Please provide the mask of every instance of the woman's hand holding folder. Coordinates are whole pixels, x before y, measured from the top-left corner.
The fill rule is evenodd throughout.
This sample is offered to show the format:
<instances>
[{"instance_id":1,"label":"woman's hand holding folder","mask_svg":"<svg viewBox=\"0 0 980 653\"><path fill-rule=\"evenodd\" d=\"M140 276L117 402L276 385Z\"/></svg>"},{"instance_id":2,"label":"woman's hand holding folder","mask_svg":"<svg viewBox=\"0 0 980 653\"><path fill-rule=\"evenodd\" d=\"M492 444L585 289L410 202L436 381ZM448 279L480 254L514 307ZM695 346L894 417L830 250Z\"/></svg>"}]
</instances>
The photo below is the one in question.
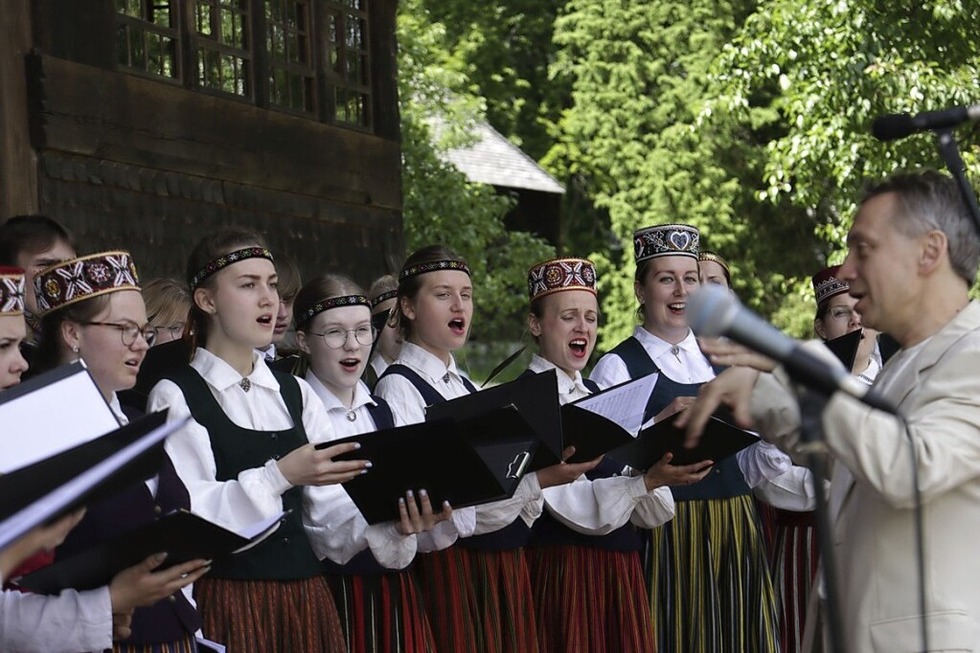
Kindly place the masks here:
<instances>
[{"instance_id":1,"label":"woman's hand holding folder","mask_svg":"<svg viewBox=\"0 0 980 653\"><path fill-rule=\"evenodd\" d=\"M539 485L542 489L549 487L570 483L597 466L603 458L601 455L591 460L579 463L570 463L564 462L575 454L575 446L569 446L562 450L561 463L540 469L536 472Z\"/></svg>"},{"instance_id":2,"label":"woman's hand holding folder","mask_svg":"<svg viewBox=\"0 0 980 653\"><path fill-rule=\"evenodd\" d=\"M452 509L448 501L443 502L443 511L434 514L428 494L424 489L419 491L417 499L410 489L404 498L399 498L399 511L400 519L396 524L396 530L403 535L416 534L431 530L439 523L450 519L452 515Z\"/></svg>"},{"instance_id":3,"label":"woman's hand holding folder","mask_svg":"<svg viewBox=\"0 0 980 653\"><path fill-rule=\"evenodd\" d=\"M318 449L314 444L303 445L294 450L278 461L279 468L286 480L294 486L310 485L317 486L344 483L367 471L371 464L368 460L352 460L334 461L333 457L359 449L361 444L354 442L348 442Z\"/></svg>"}]
</instances>

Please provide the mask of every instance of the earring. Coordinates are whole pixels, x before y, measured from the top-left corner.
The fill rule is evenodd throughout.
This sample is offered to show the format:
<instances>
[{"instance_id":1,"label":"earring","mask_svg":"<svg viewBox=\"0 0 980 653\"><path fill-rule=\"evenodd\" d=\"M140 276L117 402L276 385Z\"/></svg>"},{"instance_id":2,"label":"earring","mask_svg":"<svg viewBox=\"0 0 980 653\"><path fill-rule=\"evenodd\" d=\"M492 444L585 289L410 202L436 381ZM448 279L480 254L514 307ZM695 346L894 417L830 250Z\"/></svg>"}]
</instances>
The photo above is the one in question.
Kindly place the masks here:
<instances>
[{"instance_id":1,"label":"earring","mask_svg":"<svg viewBox=\"0 0 980 653\"><path fill-rule=\"evenodd\" d=\"M72 347L72 349L73 353L78 354L79 352L79 347L76 345Z\"/></svg>"}]
</instances>

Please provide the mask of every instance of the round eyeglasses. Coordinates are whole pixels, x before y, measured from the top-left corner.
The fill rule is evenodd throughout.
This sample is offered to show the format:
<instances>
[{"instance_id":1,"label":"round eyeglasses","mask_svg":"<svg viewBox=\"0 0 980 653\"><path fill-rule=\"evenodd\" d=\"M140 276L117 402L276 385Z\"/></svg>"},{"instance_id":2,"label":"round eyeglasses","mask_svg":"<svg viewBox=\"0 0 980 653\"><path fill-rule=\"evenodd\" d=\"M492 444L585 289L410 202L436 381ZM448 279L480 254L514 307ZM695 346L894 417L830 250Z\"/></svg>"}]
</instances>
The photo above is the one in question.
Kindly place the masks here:
<instances>
[{"instance_id":1,"label":"round eyeglasses","mask_svg":"<svg viewBox=\"0 0 980 653\"><path fill-rule=\"evenodd\" d=\"M164 325L152 327L156 334L157 339L165 333L169 333L172 339L178 339L182 337L185 326L185 322L180 322L170 325Z\"/></svg>"},{"instance_id":2,"label":"round eyeglasses","mask_svg":"<svg viewBox=\"0 0 980 653\"><path fill-rule=\"evenodd\" d=\"M135 323L131 322L118 323L94 321L87 321L80 324L115 328L119 331L122 343L128 347L132 346L136 341L138 336L142 336L148 346L152 346L156 339L156 330L148 325L141 327Z\"/></svg>"},{"instance_id":3,"label":"round eyeglasses","mask_svg":"<svg viewBox=\"0 0 980 653\"><path fill-rule=\"evenodd\" d=\"M332 328L320 333L311 333L314 335L322 337L328 348L337 349L344 347L348 340L349 334L353 334L354 340L360 345L365 346L369 346L374 343L376 332L375 327L366 325L351 329Z\"/></svg>"}]
</instances>

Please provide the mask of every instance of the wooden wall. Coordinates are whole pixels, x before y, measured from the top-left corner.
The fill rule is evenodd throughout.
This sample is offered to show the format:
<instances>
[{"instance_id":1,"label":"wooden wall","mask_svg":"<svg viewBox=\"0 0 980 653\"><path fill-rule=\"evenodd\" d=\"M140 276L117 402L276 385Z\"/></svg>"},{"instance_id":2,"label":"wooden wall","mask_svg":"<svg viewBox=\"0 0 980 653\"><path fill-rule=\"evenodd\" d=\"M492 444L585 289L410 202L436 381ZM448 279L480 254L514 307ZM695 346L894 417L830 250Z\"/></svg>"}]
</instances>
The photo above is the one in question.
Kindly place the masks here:
<instances>
[{"instance_id":1,"label":"wooden wall","mask_svg":"<svg viewBox=\"0 0 980 653\"><path fill-rule=\"evenodd\" d=\"M307 276L326 270L345 271L365 284L375 276L399 267L404 250L401 214L400 151L394 71L394 1L377 1L375 28L391 38L378 46L377 67L376 134L338 127L171 84L114 70L106 58L105 41L95 37L106 26L91 16L108 17L111 29L111 5L102 0L77 0L69 4L44 0L33 3L35 46L32 54L20 58L27 90L13 112L0 101L0 124L5 140L11 133L17 106L25 106L30 136L27 152L0 146L0 168L21 165L37 178L27 195L2 205L7 214L41 211L62 222L75 232L85 250L119 246L132 250L144 280L158 275L182 276L187 253L197 238L216 227L233 224L261 231L275 250L293 257ZM0 74L17 61L6 46L0 45ZM11 191L8 180L0 178L0 192ZM63 15L53 9L55 5L70 8ZM6 96L7 75L1 79Z\"/></svg>"}]
</instances>

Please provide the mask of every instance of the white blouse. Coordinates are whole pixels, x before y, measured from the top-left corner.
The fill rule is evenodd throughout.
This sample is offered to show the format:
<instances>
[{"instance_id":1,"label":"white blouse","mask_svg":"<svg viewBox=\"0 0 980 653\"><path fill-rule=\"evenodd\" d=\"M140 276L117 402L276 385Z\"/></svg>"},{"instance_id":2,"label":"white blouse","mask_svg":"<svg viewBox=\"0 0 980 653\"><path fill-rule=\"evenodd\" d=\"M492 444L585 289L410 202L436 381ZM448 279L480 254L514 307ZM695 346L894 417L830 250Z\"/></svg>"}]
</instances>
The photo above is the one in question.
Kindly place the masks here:
<instances>
[{"instance_id":1,"label":"white blouse","mask_svg":"<svg viewBox=\"0 0 980 653\"><path fill-rule=\"evenodd\" d=\"M428 547L445 548L457 537L465 537L497 531L511 524L520 516L529 527L540 515L544 504L536 474L524 474L512 498L471 507L454 509L451 522L443 522L430 532L434 542L425 544L420 537L419 550L429 550ZM452 356L448 366L432 354L411 342L404 342L395 363L404 365L417 373L448 400L469 394ZM389 403L397 419L406 424L425 422L425 400L408 379L400 375L389 374L378 382L374 393Z\"/></svg>"},{"instance_id":2,"label":"white blouse","mask_svg":"<svg viewBox=\"0 0 980 653\"><path fill-rule=\"evenodd\" d=\"M45 596L14 591L0 591L0 651L15 653L76 653L80 651L100 651L112 648L112 612L109 588L105 586L94 590L81 592L66 589L56 596Z\"/></svg>"},{"instance_id":3,"label":"white blouse","mask_svg":"<svg viewBox=\"0 0 980 653\"><path fill-rule=\"evenodd\" d=\"M414 557L417 549L416 535L401 535L393 522L369 525L341 485L308 487L306 491L311 499L304 506L304 525L314 551L322 559L328 556L332 561L342 558L350 548L350 541L364 540L378 561L386 567L397 569L405 568ZM367 407L376 405L364 383L360 381L356 387L352 407L353 421L348 419L348 409L340 401L312 372L308 371L305 378L325 408L336 438L373 432L378 429Z\"/></svg>"},{"instance_id":4,"label":"white blouse","mask_svg":"<svg viewBox=\"0 0 980 653\"><path fill-rule=\"evenodd\" d=\"M677 383L704 383L713 379L716 375L708 360L700 350L693 333L690 329L686 338L675 346L652 334L641 326L637 326L633 335L641 344L646 352L659 368L661 373ZM746 483L750 488L754 488L787 472L792 466L792 460L772 444L765 442L760 442L737 452L736 458ZM623 383L631 379L625 363L617 354L606 354L600 358L589 378L603 388Z\"/></svg>"},{"instance_id":5,"label":"white blouse","mask_svg":"<svg viewBox=\"0 0 980 653\"><path fill-rule=\"evenodd\" d=\"M241 471L235 480L222 481L216 480L216 466L207 429L192 419L188 424L168 437L165 447L190 496L192 510L201 516L232 530L238 530L283 511L282 494L292 487L280 471L276 460L271 458L262 466ZM242 377L226 362L205 349L198 348L190 364L202 376L215 399L230 421L242 428L264 431L286 430L294 426L281 394L279 384L259 353L253 353L253 370L248 376L251 386L247 394L239 384ZM296 379L301 391L303 408L302 420L309 442L331 441L336 437L321 402L303 379ZM153 411L169 407L168 422L190 416L190 410L180 388L172 381L162 380L154 387L149 396L148 410ZM369 534L365 531L365 538L348 539L344 542L310 542L315 550L326 551L336 563L344 564L368 545ZM343 517L357 511L349 500L342 500L338 520L353 532L353 527ZM311 511L310 485L304 488L304 512Z\"/></svg>"},{"instance_id":6,"label":"white blouse","mask_svg":"<svg viewBox=\"0 0 980 653\"><path fill-rule=\"evenodd\" d=\"M553 517L572 530L589 535L605 535L629 522L644 528L654 528L673 518L675 510L673 497L668 487L659 487L647 492L643 477L622 475L592 480L583 475L570 484L549 487L542 490L545 507ZM559 401L563 405L585 397L591 394L582 381L581 373L577 372L573 380L565 372L557 370ZM530 370L538 374L555 368L555 364L535 354L529 365Z\"/></svg>"}]
</instances>

